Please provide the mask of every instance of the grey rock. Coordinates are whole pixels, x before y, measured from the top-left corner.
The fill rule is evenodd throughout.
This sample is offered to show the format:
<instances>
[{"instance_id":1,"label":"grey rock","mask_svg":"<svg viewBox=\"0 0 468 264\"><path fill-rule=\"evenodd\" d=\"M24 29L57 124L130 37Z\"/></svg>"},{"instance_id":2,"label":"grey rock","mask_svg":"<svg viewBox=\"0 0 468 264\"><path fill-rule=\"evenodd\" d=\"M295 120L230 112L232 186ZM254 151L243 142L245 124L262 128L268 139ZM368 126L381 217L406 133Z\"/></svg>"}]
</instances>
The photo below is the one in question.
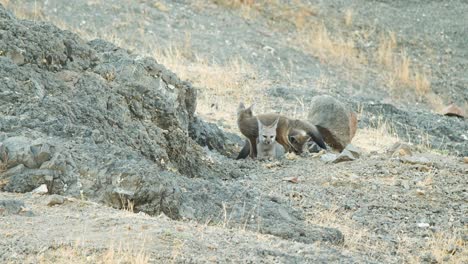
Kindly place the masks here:
<instances>
[{"instance_id":1,"label":"grey rock","mask_svg":"<svg viewBox=\"0 0 468 264\"><path fill-rule=\"evenodd\" d=\"M329 95L322 95L313 97L310 103L311 105L308 115L308 121L313 124L316 125L322 135L323 135L325 142L333 148L342 151L345 147L345 146L351 142L353 129L351 127L350 110L341 102Z\"/></svg>"},{"instance_id":2,"label":"grey rock","mask_svg":"<svg viewBox=\"0 0 468 264\"><path fill-rule=\"evenodd\" d=\"M12 215L19 214L23 214L27 216L31 216L34 214L29 210L27 209L23 201L17 200L0 200L0 216Z\"/></svg>"},{"instance_id":3,"label":"grey rock","mask_svg":"<svg viewBox=\"0 0 468 264\"><path fill-rule=\"evenodd\" d=\"M350 151L346 149L344 149L336 158L336 159L331 162L334 163L338 163L348 161L352 161L356 159L355 155Z\"/></svg>"},{"instance_id":4,"label":"grey rock","mask_svg":"<svg viewBox=\"0 0 468 264\"><path fill-rule=\"evenodd\" d=\"M345 149L346 150L350 152L355 158L359 158L361 155L362 151L358 148L351 144L348 144Z\"/></svg>"},{"instance_id":5,"label":"grey rock","mask_svg":"<svg viewBox=\"0 0 468 264\"><path fill-rule=\"evenodd\" d=\"M65 198L63 196L54 194L54 195L49 196L49 198L47 200L47 205L50 206L59 205L64 203L65 202Z\"/></svg>"},{"instance_id":6,"label":"grey rock","mask_svg":"<svg viewBox=\"0 0 468 264\"><path fill-rule=\"evenodd\" d=\"M28 168L39 168L42 164L50 159L54 153L55 147L50 145L47 143L40 140L35 141L23 136L15 136L5 139L0 146L0 158L5 159L6 167L8 169L14 167L21 164Z\"/></svg>"},{"instance_id":7,"label":"grey rock","mask_svg":"<svg viewBox=\"0 0 468 264\"><path fill-rule=\"evenodd\" d=\"M338 163L346 161L352 161L359 158L361 154L361 150L351 144L348 144L344 150L333 160L330 161L333 163Z\"/></svg>"},{"instance_id":8,"label":"grey rock","mask_svg":"<svg viewBox=\"0 0 468 264\"><path fill-rule=\"evenodd\" d=\"M48 193L48 189L46 184L43 184L41 185L32 191L33 194L46 194Z\"/></svg>"},{"instance_id":9,"label":"grey rock","mask_svg":"<svg viewBox=\"0 0 468 264\"><path fill-rule=\"evenodd\" d=\"M326 153L321 156L320 155L320 160L321 160L326 163L329 163L334 161L337 157L337 155L332 153Z\"/></svg>"},{"instance_id":10,"label":"grey rock","mask_svg":"<svg viewBox=\"0 0 468 264\"><path fill-rule=\"evenodd\" d=\"M22 55L21 51L17 50L11 50L6 53L6 57L10 58L13 62L14 63L18 65L23 65L25 62L24 56Z\"/></svg>"}]
</instances>

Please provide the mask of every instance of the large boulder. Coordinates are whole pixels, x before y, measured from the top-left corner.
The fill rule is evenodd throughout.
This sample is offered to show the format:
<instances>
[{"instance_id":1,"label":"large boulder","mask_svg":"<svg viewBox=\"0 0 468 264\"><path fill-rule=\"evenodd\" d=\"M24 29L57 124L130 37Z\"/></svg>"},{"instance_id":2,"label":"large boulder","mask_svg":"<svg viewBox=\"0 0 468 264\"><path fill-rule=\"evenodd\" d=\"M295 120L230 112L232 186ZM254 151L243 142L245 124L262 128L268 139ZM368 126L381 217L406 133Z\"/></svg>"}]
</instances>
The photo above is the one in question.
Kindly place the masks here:
<instances>
[{"instance_id":1,"label":"large boulder","mask_svg":"<svg viewBox=\"0 0 468 264\"><path fill-rule=\"evenodd\" d=\"M229 224L308 243L319 240L340 243L344 238L338 230L306 225L302 216L287 205L272 201L262 195L255 188L243 186L234 179L244 174L233 160L220 154L231 155L230 142L237 139L228 135L215 126L207 123L195 116L196 90L153 59L136 55L102 40L84 41L74 34L60 29L48 23L18 20L0 6L0 113L0 191L29 192L45 184L49 193L78 197L104 203L117 208L128 208L131 202L133 209L155 215L163 213L174 219L190 219L204 222L223 222L225 213L230 216Z\"/></svg>"},{"instance_id":2,"label":"large boulder","mask_svg":"<svg viewBox=\"0 0 468 264\"><path fill-rule=\"evenodd\" d=\"M308 115L308 121L317 126L319 130L324 138L325 142L333 148L341 152L351 141L356 132L357 126L357 117L355 113L351 111L342 103L331 96L327 95L322 95L313 97L310 104L311 104Z\"/></svg>"}]
</instances>

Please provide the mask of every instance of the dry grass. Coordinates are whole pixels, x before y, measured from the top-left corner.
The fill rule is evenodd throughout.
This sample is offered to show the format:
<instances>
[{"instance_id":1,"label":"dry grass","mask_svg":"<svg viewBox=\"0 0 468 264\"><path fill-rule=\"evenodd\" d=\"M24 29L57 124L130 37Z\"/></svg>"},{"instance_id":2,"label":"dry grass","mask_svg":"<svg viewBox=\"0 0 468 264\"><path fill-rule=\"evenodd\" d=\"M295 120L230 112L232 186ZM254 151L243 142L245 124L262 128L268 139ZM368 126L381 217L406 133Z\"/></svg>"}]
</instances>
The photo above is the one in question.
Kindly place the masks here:
<instances>
[{"instance_id":1,"label":"dry grass","mask_svg":"<svg viewBox=\"0 0 468 264\"><path fill-rule=\"evenodd\" d=\"M356 252L377 252L381 252L388 246L383 243L376 242L375 239L371 240L373 235L371 231L358 225L352 218L352 212L345 212L338 207L340 206L333 205L328 208L318 209L313 212L313 214L306 216L306 220L310 223L317 225L336 228L342 232L345 238L344 244L341 246L348 250Z\"/></svg>"},{"instance_id":2,"label":"dry grass","mask_svg":"<svg viewBox=\"0 0 468 264\"><path fill-rule=\"evenodd\" d=\"M143 248L137 249L132 249L129 247L125 247L120 243L117 248L112 244L105 251L83 247L78 242L74 245L61 245L55 248L52 248L33 256L27 257L27 262L40 263L40 264L59 263L88 263L111 264L118 263L141 264L150 263L150 256L145 252Z\"/></svg>"},{"instance_id":3,"label":"dry grass","mask_svg":"<svg viewBox=\"0 0 468 264\"><path fill-rule=\"evenodd\" d=\"M392 89L395 95L402 95L402 89L408 88L412 88L412 92L417 96L420 101L431 93L431 85L428 74L423 71L423 70L412 63L411 60L404 49L400 49L400 52L397 52L397 47L398 45L396 35L393 31L385 34L381 34L376 52L374 56L377 63L380 64L387 73L387 84L390 89Z\"/></svg>"},{"instance_id":4,"label":"dry grass","mask_svg":"<svg viewBox=\"0 0 468 264\"><path fill-rule=\"evenodd\" d=\"M8 156L7 152L3 152L0 157L0 173L2 173L6 171L7 169L8 160ZM0 149L2 146L2 144L0 144Z\"/></svg>"},{"instance_id":5,"label":"dry grass","mask_svg":"<svg viewBox=\"0 0 468 264\"><path fill-rule=\"evenodd\" d=\"M441 232L433 234L426 242L423 250L422 255L430 256L432 260L438 263L458 264L459 263L468 263L468 256L467 243L461 238L461 234L465 231L461 230L454 230L453 232L447 233L441 233ZM422 261L421 256L410 256L407 263L421 263Z\"/></svg>"},{"instance_id":6,"label":"dry grass","mask_svg":"<svg viewBox=\"0 0 468 264\"><path fill-rule=\"evenodd\" d=\"M400 140L393 127L382 119L384 118L380 116L374 119L371 127L364 128L356 130L356 134L353 140L353 144L359 147L366 152L370 152L374 151L379 152L383 152L384 150ZM358 120L360 120L364 109L360 108L358 112Z\"/></svg>"},{"instance_id":7,"label":"dry grass","mask_svg":"<svg viewBox=\"0 0 468 264\"><path fill-rule=\"evenodd\" d=\"M315 26L309 27L303 30L297 32L297 33L293 40L293 44L299 47L308 53L318 58L323 62L331 64L345 64L353 67L357 65L367 64L367 62L364 57L360 55L359 51L355 48L355 44L353 40L344 38L343 36L332 36L329 32L327 28L323 23L320 23Z\"/></svg>"},{"instance_id":8,"label":"dry grass","mask_svg":"<svg viewBox=\"0 0 468 264\"><path fill-rule=\"evenodd\" d=\"M345 241L342 247L353 252L372 252L376 255L389 252L396 249L398 258L408 263L421 263L420 253L427 253L434 257L437 263L468 263L468 253L466 241L463 241L461 237L463 230L457 230L447 233L437 233L425 241L425 247L423 251L415 255L414 241L416 238L401 234L397 245L376 239L378 237L372 231L367 229L354 221L352 217L353 212L344 211L335 205L328 208L318 209L306 216L308 222L316 225L325 226L336 228L342 232L345 238Z\"/></svg>"},{"instance_id":9,"label":"dry grass","mask_svg":"<svg viewBox=\"0 0 468 264\"><path fill-rule=\"evenodd\" d=\"M13 2L9 0L0 0L0 3L6 8L13 12L15 16L22 19L37 20L45 20L45 17L46 18L42 9L38 4L37 1L34 1L34 4L32 9L30 9L22 8L21 5L18 5Z\"/></svg>"},{"instance_id":10,"label":"dry grass","mask_svg":"<svg viewBox=\"0 0 468 264\"><path fill-rule=\"evenodd\" d=\"M260 15L266 18L276 26L283 26L280 24L285 23L299 29L307 25L309 18L317 14L317 9L313 6L300 0L287 1L275 0L212 0L213 3L222 6L241 10L242 17L249 19Z\"/></svg>"},{"instance_id":11,"label":"dry grass","mask_svg":"<svg viewBox=\"0 0 468 264\"><path fill-rule=\"evenodd\" d=\"M345 25L348 26L348 27L352 25L353 19L353 10L351 9L347 9L345 10L344 21Z\"/></svg>"},{"instance_id":12,"label":"dry grass","mask_svg":"<svg viewBox=\"0 0 468 264\"><path fill-rule=\"evenodd\" d=\"M196 87L199 88L198 104L197 111L200 115L210 121L225 120L228 126L235 127L235 110L240 101L251 102L259 100L263 93L263 88L267 86L267 83L261 81L254 66L245 61L242 57L236 57L229 59L226 63L222 64L194 54L188 40L184 45L178 47L173 45L168 48L164 49L155 50L153 55L159 62L176 73L181 79L188 80Z\"/></svg>"}]
</instances>

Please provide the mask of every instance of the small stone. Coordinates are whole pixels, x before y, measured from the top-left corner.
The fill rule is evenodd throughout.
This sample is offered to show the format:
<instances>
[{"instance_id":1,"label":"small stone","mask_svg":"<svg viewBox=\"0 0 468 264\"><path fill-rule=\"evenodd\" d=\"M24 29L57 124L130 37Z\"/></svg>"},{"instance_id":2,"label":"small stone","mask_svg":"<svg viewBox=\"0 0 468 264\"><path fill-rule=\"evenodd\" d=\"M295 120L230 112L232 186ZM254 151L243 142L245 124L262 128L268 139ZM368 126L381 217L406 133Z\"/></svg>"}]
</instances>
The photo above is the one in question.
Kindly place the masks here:
<instances>
[{"instance_id":1,"label":"small stone","mask_svg":"<svg viewBox=\"0 0 468 264\"><path fill-rule=\"evenodd\" d=\"M294 177L289 177L283 178L283 181L287 181L293 183L298 183L299 179L298 181L298 177L296 177L292 176Z\"/></svg>"},{"instance_id":2,"label":"small stone","mask_svg":"<svg viewBox=\"0 0 468 264\"><path fill-rule=\"evenodd\" d=\"M326 163L329 163L335 160L337 156L336 154L331 153L327 153L325 154L324 154L320 156L320 160L321 160Z\"/></svg>"},{"instance_id":3,"label":"small stone","mask_svg":"<svg viewBox=\"0 0 468 264\"><path fill-rule=\"evenodd\" d=\"M345 149L346 150L347 150L352 153L355 158L359 158L361 155L361 150L353 145L352 144L348 144Z\"/></svg>"},{"instance_id":4,"label":"small stone","mask_svg":"<svg viewBox=\"0 0 468 264\"><path fill-rule=\"evenodd\" d=\"M404 189L409 190L410 188L409 182L406 180L402 180L401 183L401 187L402 185Z\"/></svg>"},{"instance_id":5,"label":"small stone","mask_svg":"<svg viewBox=\"0 0 468 264\"><path fill-rule=\"evenodd\" d=\"M468 165L468 157L464 157L463 159L464 163L467 163Z\"/></svg>"},{"instance_id":6,"label":"small stone","mask_svg":"<svg viewBox=\"0 0 468 264\"><path fill-rule=\"evenodd\" d=\"M25 59L23 55L20 51L14 50L7 52L6 56L10 58L14 63L21 66L21 65L25 64Z\"/></svg>"},{"instance_id":7,"label":"small stone","mask_svg":"<svg viewBox=\"0 0 468 264\"><path fill-rule=\"evenodd\" d=\"M46 184L43 184L41 185L32 191L31 193L36 194L46 194L48 193L48 189Z\"/></svg>"},{"instance_id":8,"label":"small stone","mask_svg":"<svg viewBox=\"0 0 468 264\"><path fill-rule=\"evenodd\" d=\"M288 153L285 155L286 159L291 160L297 159L297 155L295 153L291 152L289 153Z\"/></svg>"},{"instance_id":9,"label":"small stone","mask_svg":"<svg viewBox=\"0 0 468 264\"><path fill-rule=\"evenodd\" d=\"M264 164L264 167L268 169L273 169L271 168L279 167L281 166L281 162L277 161L273 161L275 162L271 162Z\"/></svg>"},{"instance_id":10,"label":"small stone","mask_svg":"<svg viewBox=\"0 0 468 264\"><path fill-rule=\"evenodd\" d=\"M463 118L465 117L465 113L464 113L463 109L456 105L452 103L453 104L451 104L442 110L442 114L448 116L453 116Z\"/></svg>"},{"instance_id":11,"label":"small stone","mask_svg":"<svg viewBox=\"0 0 468 264\"><path fill-rule=\"evenodd\" d=\"M54 195L56 194L52 195L51 195L48 200L47 205L50 206L56 205L59 204L63 204L65 200L63 196L59 195Z\"/></svg>"},{"instance_id":12,"label":"small stone","mask_svg":"<svg viewBox=\"0 0 468 264\"><path fill-rule=\"evenodd\" d=\"M417 189L416 192L418 195L425 195L425 191L420 189Z\"/></svg>"},{"instance_id":13,"label":"small stone","mask_svg":"<svg viewBox=\"0 0 468 264\"><path fill-rule=\"evenodd\" d=\"M353 153L346 149L345 149L338 155L336 159L331 162L333 163L337 163L347 161L352 161L356 159L356 158L353 154Z\"/></svg>"},{"instance_id":14,"label":"small stone","mask_svg":"<svg viewBox=\"0 0 468 264\"><path fill-rule=\"evenodd\" d=\"M417 226L420 228L426 228L430 226L429 223L425 223L421 222L423 223L417 223Z\"/></svg>"}]
</instances>

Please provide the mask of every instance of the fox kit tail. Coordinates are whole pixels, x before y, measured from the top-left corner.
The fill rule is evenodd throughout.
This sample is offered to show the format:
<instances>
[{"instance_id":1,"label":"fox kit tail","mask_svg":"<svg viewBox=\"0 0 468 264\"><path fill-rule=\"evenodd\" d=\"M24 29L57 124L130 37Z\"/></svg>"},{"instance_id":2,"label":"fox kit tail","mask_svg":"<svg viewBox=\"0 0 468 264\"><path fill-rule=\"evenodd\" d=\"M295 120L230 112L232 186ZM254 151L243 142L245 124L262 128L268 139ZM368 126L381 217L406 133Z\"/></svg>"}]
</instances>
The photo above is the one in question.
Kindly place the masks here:
<instances>
[{"instance_id":1,"label":"fox kit tail","mask_svg":"<svg viewBox=\"0 0 468 264\"><path fill-rule=\"evenodd\" d=\"M247 138L243 147L239 153L236 159L237 160L241 159L245 159L249 156L250 152L250 142Z\"/></svg>"}]
</instances>

